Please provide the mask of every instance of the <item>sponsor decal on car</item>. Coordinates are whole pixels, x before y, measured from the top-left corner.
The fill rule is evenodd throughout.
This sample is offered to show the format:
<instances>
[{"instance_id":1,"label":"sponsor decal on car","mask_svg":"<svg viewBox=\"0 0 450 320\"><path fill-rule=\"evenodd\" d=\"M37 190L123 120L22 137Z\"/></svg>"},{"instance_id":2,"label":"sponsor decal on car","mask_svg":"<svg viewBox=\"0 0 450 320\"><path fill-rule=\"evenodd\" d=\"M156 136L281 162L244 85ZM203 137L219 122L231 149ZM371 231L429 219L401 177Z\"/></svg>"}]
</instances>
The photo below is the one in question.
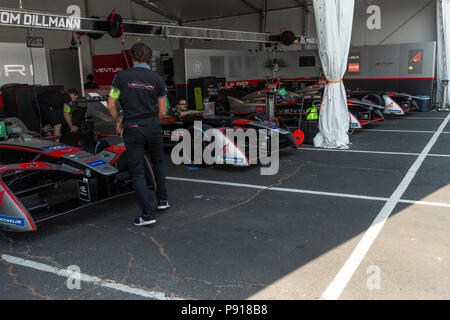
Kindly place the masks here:
<instances>
[{"instance_id":1,"label":"sponsor decal on car","mask_svg":"<svg viewBox=\"0 0 450 320\"><path fill-rule=\"evenodd\" d=\"M107 164L107 163L102 160L96 160L98 161L88 162L87 164L88 166L96 168L94 167L96 167Z\"/></svg>"},{"instance_id":2,"label":"sponsor decal on car","mask_svg":"<svg viewBox=\"0 0 450 320\"><path fill-rule=\"evenodd\" d=\"M385 113L391 113L400 114L403 112L400 110L394 110L390 109L392 110L386 110Z\"/></svg>"},{"instance_id":3,"label":"sponsor decal on car","mask_svg":"<svg viewBox=\"0 0 450 320\"><path fill-rule=\"evenodd\" d=\"M55 146L42 150L42 152L47 153L53 152L54 151L66 149L71 148L70 146L64 145L62 146Z\"/></svg>"},{"instance_id":4,"label":"sponsor decal on car","mask_svg":"<svg viewBox=\"0 0 450 320\"><path fill-rule=\"evenodd\" d=\"M223 157L223 160L227 162L230 161L234 163L244 163L244 159L243 158L227 157Z\"/></svg>"},{"instance_id":5,"label":"sponsor decal on car","mask_svg":"<svg viewBox=\"0 0 450 320\"><path fill-rule=\"evenodd\" d=\"M0 216L0 223L3 224L17 226L25 226L25 220L24 218L20 218L4 216Z\"/></svg>"}]
</instances>

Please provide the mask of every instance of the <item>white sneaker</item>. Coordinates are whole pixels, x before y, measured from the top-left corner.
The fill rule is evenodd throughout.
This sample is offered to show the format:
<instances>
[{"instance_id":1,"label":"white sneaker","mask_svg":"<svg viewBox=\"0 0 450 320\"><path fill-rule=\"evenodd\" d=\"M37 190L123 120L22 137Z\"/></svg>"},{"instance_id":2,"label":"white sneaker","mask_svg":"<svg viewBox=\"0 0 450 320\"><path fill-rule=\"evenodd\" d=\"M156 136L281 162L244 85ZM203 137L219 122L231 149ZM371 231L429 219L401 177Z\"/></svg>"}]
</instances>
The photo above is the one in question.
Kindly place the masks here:
<instances>
[{"instance_id":1,"label":"white sneaker","mask_svg":"<svg viewBox=\"0 0 450 320\"><path fill-rule=\"evenodd\" d=\"M154 217L150 218L142 217L142 216L140 217L135 219L134 224L136 226L141 226L150 225L156 223L156 219Z\"/></svg>"},{"instance_id":2,"label":"white sneaker","mask_svg":"<svg viewBox=\"0 0 450 320\"><path fill-rule=\"evenodd\" d=\"M165 210L169 208L170 206L169 202L167 201L169 200L159 200L158 203L157 209L160 210Z\"/></svg>"}]
</instances>

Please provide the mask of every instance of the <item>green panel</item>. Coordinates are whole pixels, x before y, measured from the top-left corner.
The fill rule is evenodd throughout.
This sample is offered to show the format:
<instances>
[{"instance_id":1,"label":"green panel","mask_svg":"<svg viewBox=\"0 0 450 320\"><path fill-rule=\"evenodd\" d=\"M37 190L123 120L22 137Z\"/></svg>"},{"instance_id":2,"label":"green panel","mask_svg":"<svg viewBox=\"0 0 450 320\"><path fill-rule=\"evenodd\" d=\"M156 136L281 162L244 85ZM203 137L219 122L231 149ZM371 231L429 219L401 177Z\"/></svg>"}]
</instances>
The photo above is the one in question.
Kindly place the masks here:
<instances>
[{"instance_id":1,"label":"green panel","mask_svg":"<svg viewBox=\"0 0 450 320\"><path fill-rule=\"evenodd\" d=\"M119 99L120 95L120 90L113 88L111 88L109 96L115 99Z\"/></svg>"},{"instance_id":2,"label":"green panel","mask_svg":"<svg viewBox=\"0 0 450 320\"><path fill-rule=\"evenodd\" d=\"M284 96L288 95L288 91L284 88L281 88L277 90L277 93L282 96Z\"/></svg>"},{"instance_id":3,"label":"green panel","mask_svg":"<svg viewBox=\"0 0 450 320\"><path fill-rule=\"evenodd\" d=\"M194 88L195 100L196 111L197 110L203 110L203 103L202 92L201 88Z\"/></svg>"},{"instance_id":4,"label":"green panel","mask_svg":"<svg viewBox=\"0 0 450 320\"><path fill-rule=\"evenodd\" d=\"M0 138L5 138L7 135L7 131L6 126L4 121L0 121Z\"/></svg>"}]
</instances>

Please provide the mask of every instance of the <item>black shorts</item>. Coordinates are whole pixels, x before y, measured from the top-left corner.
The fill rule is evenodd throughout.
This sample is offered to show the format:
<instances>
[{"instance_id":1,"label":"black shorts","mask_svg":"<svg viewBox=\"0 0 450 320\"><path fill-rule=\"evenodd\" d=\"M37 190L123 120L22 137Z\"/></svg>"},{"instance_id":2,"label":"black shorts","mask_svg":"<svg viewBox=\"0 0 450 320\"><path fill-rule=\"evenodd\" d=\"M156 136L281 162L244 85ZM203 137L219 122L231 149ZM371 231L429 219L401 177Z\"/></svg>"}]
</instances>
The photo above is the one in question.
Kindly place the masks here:
<instances>
[{"instance_id":1,"label":"black shorts","mask_svg":"<svg viewBox=\"0 0 450 320\"><path fill-rule=\"evenodd\" d=\"M43 106L41 105L40 107L41 117L43 125L49 125L53 126L62 124L64 120L63 110L61 109L56 109L52 107L47 106Z\"/></svg>"}]
</instances>

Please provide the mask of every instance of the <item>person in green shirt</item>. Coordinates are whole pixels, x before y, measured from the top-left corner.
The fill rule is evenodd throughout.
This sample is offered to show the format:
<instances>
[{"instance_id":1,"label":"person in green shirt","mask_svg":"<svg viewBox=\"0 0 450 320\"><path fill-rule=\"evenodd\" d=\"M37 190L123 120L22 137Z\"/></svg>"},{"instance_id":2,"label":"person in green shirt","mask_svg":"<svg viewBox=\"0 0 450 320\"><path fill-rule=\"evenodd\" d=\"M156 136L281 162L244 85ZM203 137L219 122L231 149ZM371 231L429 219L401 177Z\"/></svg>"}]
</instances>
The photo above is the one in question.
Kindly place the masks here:
<instances>
[{"instance_id":1,"label":"person in green shirt","mask_svg":"<svg viewBox=\"0 0 450 320\"><path fill-rule=\"evenodd\" d=\"M64 118L69 128L71 133L74 133L78 131L78 127L73 125L71 113L79 96L78 90L76 89L70 89L68 91L71 101L72 102L66 103L64 105Z\"/></svg>"}]
</instances>

